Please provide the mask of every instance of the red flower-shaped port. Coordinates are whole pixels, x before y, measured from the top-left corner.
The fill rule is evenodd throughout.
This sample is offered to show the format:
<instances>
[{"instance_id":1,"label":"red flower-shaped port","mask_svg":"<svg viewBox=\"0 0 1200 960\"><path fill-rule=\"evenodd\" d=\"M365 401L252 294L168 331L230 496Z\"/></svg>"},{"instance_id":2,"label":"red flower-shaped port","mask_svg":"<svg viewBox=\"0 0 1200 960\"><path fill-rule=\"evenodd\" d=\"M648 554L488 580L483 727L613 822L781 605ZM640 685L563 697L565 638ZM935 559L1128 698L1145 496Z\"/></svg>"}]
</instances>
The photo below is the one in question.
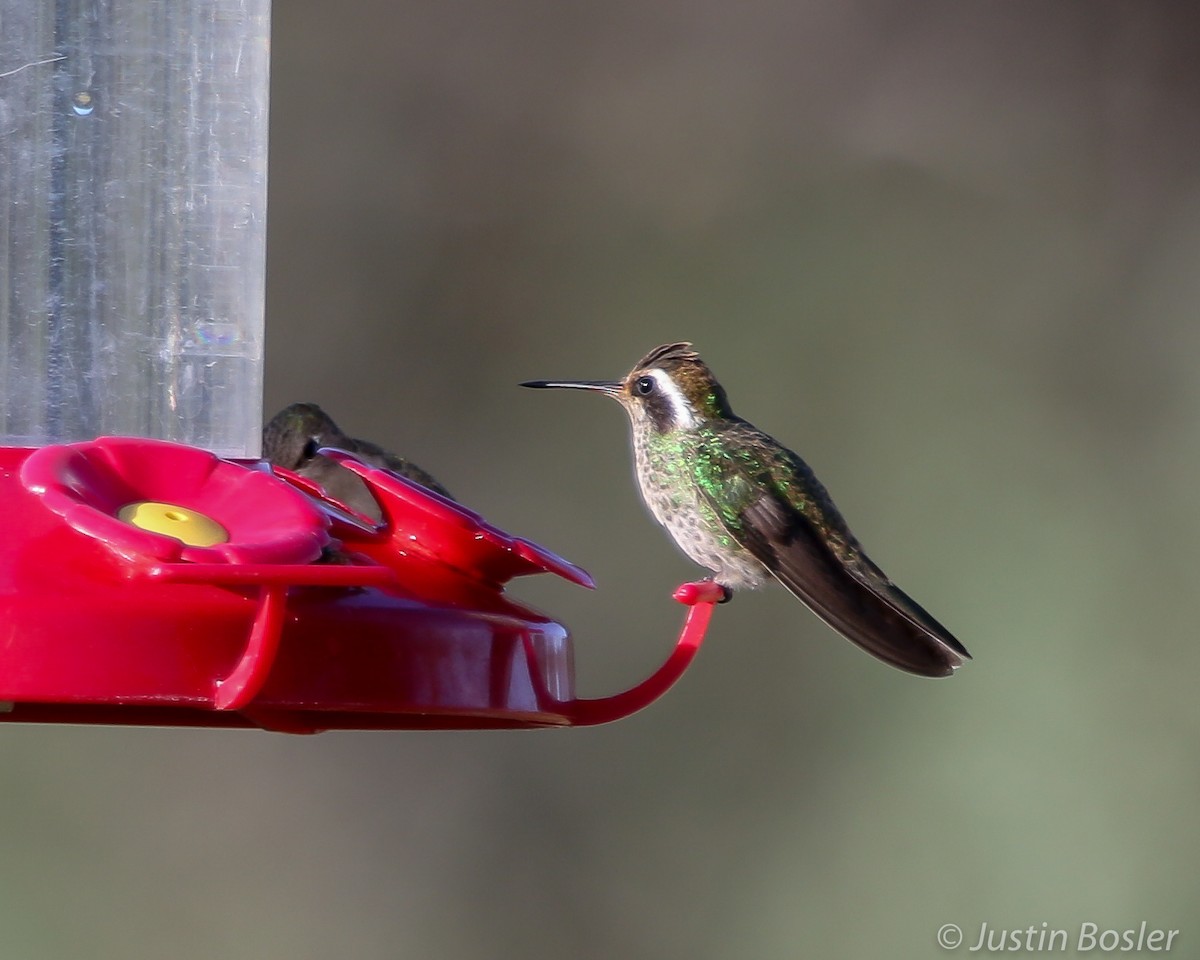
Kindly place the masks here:
<instances>
[{"instance_id":1,"label":"red flower-shaped port","mask_svg":"<svg viewBox=\"0 0 1200 960\"><path fill-rule=\"evenodd\" d=\"M121 437L107 437L81 443L49 446L33 452L21 465L21 483L74 529L97 540L126 560L155 562L304 564L316 560L330 540L328 516L307 498L263 471L224 461L205 450L162 441ZM121 519L122 511L147 501L160 513L178 520L195 515L212 522L224 536L222 543L195 537L192 543Z\"/></svg>"}]
</instances>

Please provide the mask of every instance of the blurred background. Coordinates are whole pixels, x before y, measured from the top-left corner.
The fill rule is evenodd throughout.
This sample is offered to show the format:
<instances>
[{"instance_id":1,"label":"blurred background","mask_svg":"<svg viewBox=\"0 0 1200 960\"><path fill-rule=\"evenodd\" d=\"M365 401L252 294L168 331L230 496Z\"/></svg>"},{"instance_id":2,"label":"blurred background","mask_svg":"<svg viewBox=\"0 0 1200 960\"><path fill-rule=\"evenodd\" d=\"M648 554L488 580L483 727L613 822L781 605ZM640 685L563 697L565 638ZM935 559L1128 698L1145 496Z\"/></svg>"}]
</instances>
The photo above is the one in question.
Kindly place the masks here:
<instances>
[{"instance_id":1,"label":"blurred background","mask_svg":"<svg viewBox=\"0 0 1200 960\"><path fill-rule=\"evenodd\" d=\"M698 574L644 513L633 486L624 415L598 397L517 390L525 378L617 378L656 343L690 338L726 386L736 410L801 453L824 481L875 561L960 637L977 658L950 681L926 682L888 669L847 645L780 589L742 595L719 611L695 668L655 707L611 727L573 731L282 736L253 732L4 727L0 892L5 957L498 958L938 957L937 928L954 921L973 945L979 927L1181 927L1174 954L1196 956L1200 703L1193 589L1198 563L1200 212L1200 17L1192 5L1124 2L715 2L293 3L274 13L266 412L300 399L321 402L349 433L376 439L430 469L471 508L589 568L599 591L529 579L513 592L567 622L575 633L579 693L593 697L631 686L661 662L683 617L670 590Z\"/></svg>"}]
</instances>

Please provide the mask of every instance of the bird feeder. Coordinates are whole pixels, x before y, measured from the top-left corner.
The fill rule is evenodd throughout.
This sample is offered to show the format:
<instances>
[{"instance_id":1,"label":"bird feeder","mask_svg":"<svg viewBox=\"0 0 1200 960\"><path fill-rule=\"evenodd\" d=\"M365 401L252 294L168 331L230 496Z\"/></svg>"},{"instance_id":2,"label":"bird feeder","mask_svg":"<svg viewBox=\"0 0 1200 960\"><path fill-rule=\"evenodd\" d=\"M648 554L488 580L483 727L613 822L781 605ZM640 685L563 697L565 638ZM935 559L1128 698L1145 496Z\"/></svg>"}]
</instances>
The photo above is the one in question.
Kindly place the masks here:
<instances>
[{"instance_id":1,"label":"bird feeder","mask_svg":"<svg viewBox=\"0 0 1200 960\"><path fill-rule=\"evenodd\" d=\"M601 723L630 714L663 693L692 661L721 590L710 584L686 584L675 595L689 610L675 648L657 673L624 693L598 700L575 697L571 636L562 624L508 597L504 587L512 577L546 572L590 588L585 571L423 487L336 450L321 451L361 478L380 505L381 522L360 516L311 481L257 460L260 442L264 282L268 8L266 0L117 0L98 7L0 0L0 388L0 493L6 505L7 532L0 549L0 721L256 727L282 731L560 726Z\"/></svg>"}]
</instances>

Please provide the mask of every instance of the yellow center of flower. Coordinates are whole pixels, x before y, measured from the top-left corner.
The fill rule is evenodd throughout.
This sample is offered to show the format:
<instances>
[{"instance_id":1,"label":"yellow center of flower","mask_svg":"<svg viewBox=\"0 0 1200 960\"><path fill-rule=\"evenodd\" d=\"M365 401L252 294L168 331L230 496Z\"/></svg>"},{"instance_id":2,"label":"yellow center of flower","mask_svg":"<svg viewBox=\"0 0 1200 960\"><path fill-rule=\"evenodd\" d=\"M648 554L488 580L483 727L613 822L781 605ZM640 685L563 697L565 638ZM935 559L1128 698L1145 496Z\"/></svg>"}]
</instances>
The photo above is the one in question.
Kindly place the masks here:
<instances>
[{"instance_id":1,"label":"yellow center of flower","mask_svg":"<svg viewBox=\"0 0 1200 960\"><path fill-rule=\"evenodd\" d=\"M120 520L145 530L175 538L190 546L206 547L226 542L230 539L227 531L213 519L194 510L174 504L154 501L141 501L128 504L120 509L117 515Z\"/></svg>"}]
</instances>

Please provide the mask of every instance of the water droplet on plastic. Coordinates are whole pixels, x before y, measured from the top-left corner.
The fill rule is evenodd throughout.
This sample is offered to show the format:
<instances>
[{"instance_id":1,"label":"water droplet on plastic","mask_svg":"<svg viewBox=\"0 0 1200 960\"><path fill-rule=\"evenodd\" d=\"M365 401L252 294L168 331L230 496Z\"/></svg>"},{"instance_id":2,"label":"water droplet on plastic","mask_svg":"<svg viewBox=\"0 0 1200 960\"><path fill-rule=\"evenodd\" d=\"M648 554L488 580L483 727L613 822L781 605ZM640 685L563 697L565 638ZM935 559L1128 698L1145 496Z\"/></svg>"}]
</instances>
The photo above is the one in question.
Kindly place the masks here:
<instances>
[{"instance_id":1,"label":"water droplet on plastic","mask_svg":"<svg viewBox=\"0 0 1200 960\"><path fill-rule=\"evenodd\" d=\"M92 114L95 108L95 101L91 94L87 91L79 91L72 97L72 109L76 115L85 116Z\"/></svg>"}]
</instances>

